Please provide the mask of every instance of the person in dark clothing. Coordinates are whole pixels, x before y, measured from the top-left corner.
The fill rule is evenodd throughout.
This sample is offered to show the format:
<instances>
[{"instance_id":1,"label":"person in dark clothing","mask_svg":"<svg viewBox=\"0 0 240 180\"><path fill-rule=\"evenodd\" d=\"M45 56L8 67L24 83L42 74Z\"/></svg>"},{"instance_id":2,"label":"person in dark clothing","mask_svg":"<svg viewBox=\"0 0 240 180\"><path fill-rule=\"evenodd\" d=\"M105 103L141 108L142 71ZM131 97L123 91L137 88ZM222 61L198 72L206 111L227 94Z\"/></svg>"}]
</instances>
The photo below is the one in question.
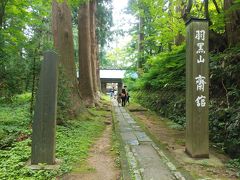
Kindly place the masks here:
<instances>
[{"instance_id":1,"label":"person in dark clothing","mask_svg":"<svg viewBox=\"0 0 240 180\"><path fill-rule=\"evenodd\" d=\"M124 107L126 103L126 91L123 87L121 95L122 103L122 107Z\"/></svg>"},{"instance_id":2,"label":"person in dark clothing","mask_svg":"<svg viewBox=\"0 0 240 180\"><path fill-rule=\"evenodd\" d=\"M130 96L128 92L126 94L126 103L130 104L128 103L130 103L129 98L130 100Z\"/></svg>"}]
</instances>

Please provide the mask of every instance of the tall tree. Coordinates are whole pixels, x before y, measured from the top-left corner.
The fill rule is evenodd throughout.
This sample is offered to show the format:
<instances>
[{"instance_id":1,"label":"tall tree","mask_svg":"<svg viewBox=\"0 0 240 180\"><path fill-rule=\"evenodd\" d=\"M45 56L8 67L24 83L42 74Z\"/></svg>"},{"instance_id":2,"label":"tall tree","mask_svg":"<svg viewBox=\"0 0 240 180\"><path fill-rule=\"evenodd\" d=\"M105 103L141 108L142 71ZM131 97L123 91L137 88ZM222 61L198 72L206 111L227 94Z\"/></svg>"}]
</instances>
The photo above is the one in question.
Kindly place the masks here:
<instances>
[{"instance_id":1,"label":"tall tree","mask_svg":"<svg viewBox=\"0 0 240 180\"><path fill-rule=\"evenodd\" d=\"M71 109L75 113L77 113L81 104L80 94L78 88L78 84L76 72L76 68L74 60L74 46L73 42L72 21L71 12L69 8L66 0L65 0L61 3L59 3L55 0L53 0L52 5L52 26L54 41L54 46L58 53L59 54L60 64L62 68L59 70L63 70L64 78L67 78L66 79L68 83L67 87L63 87L65 88L69 88L70 89L70 93Z\"/></svg>"},{"instance_id":2,"label":"tall tree","mask_svg":"<svg viewBox=\"0 0 240 180\"><path fill-rule=\"evenodd\" d=\"M192 0L188 0L187 3L187 5L184 5L182 11L182 18L186 23L188 19L189 19L191 10L192 9L193 1Z\"/></svg>"},{"instance_id":3,"label":"tall tree","mask_svg":"<svg viewBox=\"0 0 240 180\"><path fill-rule=\"evenodd\" d=\"M240 43L240 10L236 8L231 9L234 3L234 0L224 0L224 7L225 13L226 33L228 44L228 46L233 46L239 43Z\"/></svg>"},{"instance_id":4,"label":"tall tree","mask_svg":"<svg viewBox=\"0 0 240 180\"><path fill-rule=\"evenodd\" d=\"M5 13L5 9L8 2L8 0L1 0L0 5L0 31L3 25L3 21Z\"/></svg>"},{"instance_id":5,"label":"tall tree","mask_svg":"<svg viewBox=\"0 0 240 180\"><path fill-rule=\"evenodd\" d=\"M144 19L140 14L139 19L139 28L138 43L138 51L139 55L138 64L138 68L142 68L144 63Z\"/></svg>"},{"instance_id":6,"label":"tall tree","mask_svg":"<svg viewBox=\"0 0 240 180\"><path fill-rule=\"evenodd\" d=\"M93 90L97 101L98 97L98 82L97 77L98 79L97 72L97 47L96 30L96 0L92 0L91 2L90 0L90 24L91 42L91 62L92 72Z\"/></svg>"},{"instance_id":7,"label":"tall tree","mask_svg":"<svg viewBox=\"0 0 240 180\"><path fill-rule=\"evenodd\" d=\"M79 43L79 86L82 98L87 106L94 106L95 102L95 99L93 85L93 75L92 71L91 54L91 35L90 30L91 26L90 17L90 6L89 2L85 2L84 4L80 6L78 14L78 23Z\"/></svg>"}]
</instances>

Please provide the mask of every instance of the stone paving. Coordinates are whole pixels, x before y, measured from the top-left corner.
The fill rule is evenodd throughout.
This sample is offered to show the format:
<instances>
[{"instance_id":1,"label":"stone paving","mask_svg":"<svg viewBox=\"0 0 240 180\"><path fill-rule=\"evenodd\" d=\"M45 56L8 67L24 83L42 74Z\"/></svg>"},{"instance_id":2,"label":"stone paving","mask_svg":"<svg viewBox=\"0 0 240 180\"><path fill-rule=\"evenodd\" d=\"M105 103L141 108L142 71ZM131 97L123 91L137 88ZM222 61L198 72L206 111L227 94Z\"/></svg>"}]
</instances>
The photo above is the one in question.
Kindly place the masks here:
<instances>
[{"instance_id":1,"label":"stone paving","mask_svg":"<svg viewBox=\"0 0 240 180\"><path fill-rule=\"evenodd\" d=\"M172 164L165 154L159 149L151 139L141 128L133 118L129 114L124 107L118 106L116 102L112 101L115 114L116 117L115 120L116 127L121 137L124 147L131 174L136 180L174 180L172 179L186 180L181 173L177 171L176 167Z\"/></svg>"}]
</instances>

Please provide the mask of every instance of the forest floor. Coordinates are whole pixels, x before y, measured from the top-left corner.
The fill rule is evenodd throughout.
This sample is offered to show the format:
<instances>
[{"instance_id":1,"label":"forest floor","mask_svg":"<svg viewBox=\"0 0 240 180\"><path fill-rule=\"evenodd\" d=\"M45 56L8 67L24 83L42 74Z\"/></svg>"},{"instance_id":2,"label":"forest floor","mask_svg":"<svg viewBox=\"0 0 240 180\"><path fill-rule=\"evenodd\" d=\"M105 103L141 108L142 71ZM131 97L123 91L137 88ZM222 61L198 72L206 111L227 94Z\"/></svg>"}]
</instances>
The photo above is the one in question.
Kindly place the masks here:
<instances>
[{"instance_id":1,"label":"forest floor","mask_svg":"<svg viewBox=\"0 0 240 180\"><path fill-rule=\"evenodd\" d=\"M126 107L133 117L140 125L156 144L158 144L165 153L169 155L169 158L181 167L185 170L195 179L218 179L223 180L232 179L230 180L238 179L236 171L232 169L227 168L226 164L229 159L227 156L210 147L210 159L193 159L186 155L185 150L185 133L183 128L167 119L161 117L137 104L132 104Z\"/></svg>"},{"instance_id":2,"label":"forest floor","mask_svg":"<svg viewBox=\"0 0 240 180\"><path fill-rule=\"evenodd\" d=\"M91 148L89 157L84 167L81 165L76 165L71 173L62 178L64 179L63 180L114 180L120 179L120 171L116 166L114 158L111 151L111 136L112 126L108 125L102 136L98 139L92 148Z\"/></svg>"},{"instance_id":3,"label":"forest floor","mask_svg":"<svg viewBox=\"0 0 240 180\"><path fill-rule=\"evenodd\" d=\"M113 147L115 146L114 133L112 127L112 115L110 110L109 109L110 103L109 105L109 101L106 108L106 103L103 107L103 108L107 114L105 115L105 119L104 123L106 124L106 128L103 133L102 136L97 139L90 150L89 156L85 163L83 164L79 163L75 164L72 171L68 174L61 178L63 180L116 180L120 179L120 170L119 168L116 160L118 159L116 151L118 150Z\"/></svg>"}]
</instances>

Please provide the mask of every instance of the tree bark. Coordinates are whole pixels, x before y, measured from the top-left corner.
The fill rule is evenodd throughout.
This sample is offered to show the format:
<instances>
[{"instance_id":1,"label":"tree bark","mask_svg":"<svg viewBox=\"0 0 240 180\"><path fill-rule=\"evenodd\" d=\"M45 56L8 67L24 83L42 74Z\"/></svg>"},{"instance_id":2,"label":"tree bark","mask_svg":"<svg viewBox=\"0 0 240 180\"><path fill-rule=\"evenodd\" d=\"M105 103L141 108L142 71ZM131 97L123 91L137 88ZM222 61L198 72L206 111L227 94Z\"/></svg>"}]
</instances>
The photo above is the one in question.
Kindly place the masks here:
<instances>
[{"instance_id":1,"label":"tree bark","mask_svg":"<svg viewBox=\"0 0 240 180\"><path fill-rule=\"evenodd\" d=\"M185 40L185 38L181 31L180 30L174 40L174 44L177 46L181 45ZM176 11L177 13L181 13L181 6L179 6L181 5L177 6Z\"/></svg>"},{"instance_id":2,"label":"tree bark","mask_svg":"<svg viewBox=\"0 0 240 180\"><path fill-rule=\"evenodd\" d=\"M97 101L100 100L100 97L98 97L98 93L97 76L97 47L96 30L96 0L92 0L90 3L90 23L91 41L91 60L92 74L93 88L94 94L96 98L95 100Z\"/></svg>"},{"instance_id":3,"label":"tree bark","mask_svg":"<svg viewBox=\"0 0 240 180\"><path fill-rule=\"evenodd\" d=\"M213 2L215 6L216 10L218 13L219 15L221 12L216 1L217 0L213 0Z\"/></svg>"},{"instance_id":4,"label":"tree bark","mask_svg":"<svg viewBox=\"0 0 240 180\"><path fill-rule=\"evenodd\" d=\"M204 10L205 18L209 20L209 7L208 9L209 5L209 1L208 0L204 0Z\"/></svg>"},{"instance_id":5,"label":"tree bark","mask_svg":"<svg viewBox=\"0 0 240 180\"><path fill-rule=\"evenodd\" d=\"M99 53L98 53L100 51L98 51L99 49L97 45L97 51L98 55L97 53L97 65L96 72L97 78L97 82L99 93L101 91L101 87L100 72L100 66Z\"/></svg>"},{"instance_id":6,"label":"tree bark","mask_svg":"<svg viewBox=\"0 0 240 180\"><path fill-rule=\"evenodd\" d=\"M54 46L57 51L59 55L59 60L60 64L63 68L66 79L68 81L69 87L65 87L70 89L72 106L72 110L77 114L79 110L79 108L82 106L81 101L80 94L78 88L78 84L76 72L76 68L74 60L74 46L73 42L72 21L71 12L67 4L67 1L65 0L61 3L59 3L55 0L53 0L52 5L52 27L54 42Z\"/></svg>"},{"instance_id":7,"label":"tree bark","mask_svg":"<svg viewBox=\"0 0 240 180\"><path fill-rule=\"evenodd\" d=\"M99 45L99 41L97 39L97 35L96 37L96 44L97 42L96 47L96 62L97 60L96 66L96 70L97 82L98 90L101 91L101 87L100 74L100 56Z\"/></svg>"},{"instance_id":8,"label":"tree bark","mask_svg":"<svg viewBox=\"0 0 240 180\"><path fill-rule=\"evenodd\" d=\"M1 0L0 7L0 31L2 29L4 20L5 10L6 6L8 2L8 0Z\"/></svg>"},{"instance_id":9,"label":"tree bark","mask_svg":"<svg viewBox=\"0 0 240 180\"><path fill-rule=\"evenodd\" d=\"M89 2L84 3L79 9L78 16L78 24L79 44L79 86L82 97L84 101L87 106L94 106L95 102L95 99L93 85L92 69L91 60L91 35L90 30L91 26L90 19L90 7Z\"/></svg>"},{"instance_id":10,"label":"tree bark","mask_svg":"<svg viewBox=\"0 0 240 180\"><path fill-rule=\"evenodd\" d=\"M139 17L139 30L138 45L138 55L139 53L138 57L139 55L138 62L138 68L142 68L143 67L144 59L144 43L143 45L144 41L144 19L143 17Z\"/></svg>"},{"instance_id":11,"label":"tree bark","mask_svg":"<svg viewBox=\"0 0 240 180\"><path fill-rule=\"evenodd\" d=\"M226 24L226 33L228 44L229 47L234 46L240 42L240 12L239 8L237 11L237 9L229 11L229 9L233 4L234 0L225 0L224 3L224 8L226 16L225 18Z\"/></svg>"},{"instance_id":12,"label":"tree bark","mask_svg":"<svg viewBox=\"0 0 240 180\"><path fill-rule=\"evenodd\" d=\"M187 22L190 14L190 12L192 8L193 1L192 0L188 0L188 2L187 6L184 6L184 8L182 12L182 19L186 22Z\"/></svg>"}]
</instances>

